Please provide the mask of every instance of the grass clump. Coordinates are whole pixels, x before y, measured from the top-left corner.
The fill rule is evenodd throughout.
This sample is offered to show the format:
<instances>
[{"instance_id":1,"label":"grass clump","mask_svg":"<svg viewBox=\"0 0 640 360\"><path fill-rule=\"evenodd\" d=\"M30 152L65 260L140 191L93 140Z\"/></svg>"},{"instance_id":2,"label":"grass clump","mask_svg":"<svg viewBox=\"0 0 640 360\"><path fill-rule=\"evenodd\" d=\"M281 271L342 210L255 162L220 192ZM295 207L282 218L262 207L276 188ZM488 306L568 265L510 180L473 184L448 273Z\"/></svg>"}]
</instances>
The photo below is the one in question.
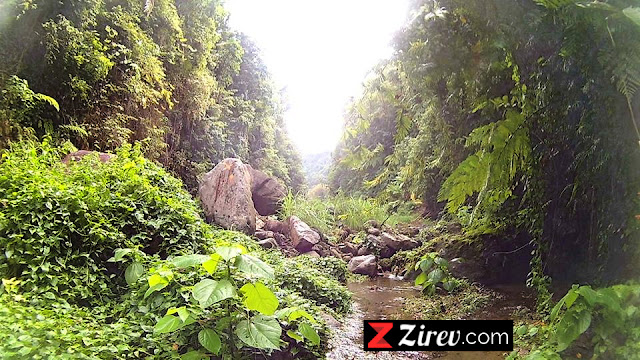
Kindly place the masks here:
<instances>
[{"instance_id":1,"label":"grass clump","mask_svg":"<svg viewBox=\"0 0 640 360\"><path fill-rule=\"evenodd\" d=\"M495 295L490 291L479 286L471 283L464 279L458 279L459 284L453 292L441 292L436 296L428 296L411 299L408 299L403 308L405 318L418 319L432 319L436 320L455 319L462 319L466 318L489 304Z\"/></svg>"},{"instance_id":2,"label":"grass clump","mask_svg":"<svg viewBox=\"0 0 640 360\"><path fill-rule=\"evenodd\" d=\"M330 233L335 229L344 226L356 231L365 230L367 221L371 220L391 226L399 224L412 222L419 217L412 213L410 205L401 206L390 214L387 205L374 198L353 197L342 195L324 198L308 198L301 195L295 196L290 194L284 199L281 214L284 218L294 215L298 217L308 224L324 233Z\"/></svg>"}]
</instances>

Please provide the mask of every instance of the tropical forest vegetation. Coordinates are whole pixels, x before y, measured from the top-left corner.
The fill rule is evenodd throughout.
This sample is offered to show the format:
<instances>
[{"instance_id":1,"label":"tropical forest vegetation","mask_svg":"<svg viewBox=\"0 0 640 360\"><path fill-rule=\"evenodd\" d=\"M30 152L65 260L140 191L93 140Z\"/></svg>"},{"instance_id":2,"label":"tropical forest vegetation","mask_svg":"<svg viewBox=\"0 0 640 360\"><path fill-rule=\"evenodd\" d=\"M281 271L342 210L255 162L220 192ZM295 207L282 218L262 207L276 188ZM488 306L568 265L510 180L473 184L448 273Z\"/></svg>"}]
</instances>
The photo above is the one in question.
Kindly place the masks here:
<instances>
[{"instance_id":1,"label":"tropical forest vegetation","mask_svg":"<svg viewBox=\"0 0 640 360\"><path fill-rule=\"evenodd\" d=\"M468 358L549 359L640 359L640 2L633 0L412 0L409 17L393 39L393 55L380 61L363 81L362 92L345 107L343 135L332 154L299 155L285 128L286 93L275 85L256 42L229 24L229 13L220 0L5 0L0 3L0 347L0 359L418 359L450 356L446 353L362 352L362 319L513 319L514 351L470 353Z\"/></svg>"}]
</instances>

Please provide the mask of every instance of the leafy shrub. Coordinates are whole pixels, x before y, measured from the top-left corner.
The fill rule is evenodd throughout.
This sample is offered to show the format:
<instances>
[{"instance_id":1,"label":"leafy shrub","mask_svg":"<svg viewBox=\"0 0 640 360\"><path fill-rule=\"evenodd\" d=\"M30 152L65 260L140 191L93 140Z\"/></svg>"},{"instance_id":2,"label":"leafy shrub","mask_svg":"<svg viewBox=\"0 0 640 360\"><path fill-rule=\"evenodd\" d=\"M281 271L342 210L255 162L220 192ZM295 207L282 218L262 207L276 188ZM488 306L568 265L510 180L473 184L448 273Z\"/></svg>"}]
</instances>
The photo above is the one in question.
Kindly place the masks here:
<instances>
[{"instance_id":1,"label":"leafy shrub","mask_svg":"<svg viewBox=\"0 0 640 360\"><path fill-rule=\"evenodd\" d=\"M640 352L640 314L638 310L640 306L640 285L617 285L600 289L593 289L589 286L582 286L574 285L568 292L555 306L550 315L550 326L540 332L546 334L545 342L528 356L527 359L561 359L560 355L572 345L579 337L584 336L593 343L593 358L616 359L638 359ZM539 332L531 328L525 329L521 327L516 331L516 335L523 335L528 332Z\"/></svg>"},{"instance_id":2,"label":"leafy shrub","mask_svg":"<svg viewBox=\"0 0 640 360\"><path fill-rule=\"evenodd\" d=\"M415 280L415 285L421 285L424 292L432 295L435 294L436 286L441 285L446 291L450 292L457 288L460 284L460 282L450 274L448 261L440 256L435 252L431 252L422 256L422 257L415 265L415 270L420 270L421 272Z\"/></svg>"},{"instance_id":3,"label":"leafy shrub","mask_svg":"<svg viewBox=\"0 0 640 360\"><path fill-rule=\"evenodd\" d=\"M35 307L23 301L16 301L4 294L0 299L0 353L3 359L129 359L153 358L156 353L170 350L170 344L156 341L150 333L146 333L139 319L123 318L108 323L107 318L113 314L113 310L103 307L90 311L85 308L63 303L52 303L44 307Z\"/></svg>"},{"instance_id":4,"label":"leafy shrub","mask_svg":"<svg viewBox=\"0 0 640 360\"><path fill-rule=\"evenodd\" d=\"M345 313L351 310L351 293L336 279L327 277L327 273L326 269L321 267L321 262L315 263L315 261L301 257L291 258L286 258L270 255L272 256L264 260L272 264L275 270L275 275L278 286L284 289L288 289L297 293L305 298L313 300L315 304L320 306L324 305L338 313Z\"/></svg>"},{"instance_id":5,"label":"leafy shrub","mask_svg":"<svg viewBox=\"0 0 640 360\"><path fill-rule=\"evenodd\" d=\"M246 354L257 350L270 352L282 348L283 324L288 337L301 343L308 341L311 347L320 345L320 337L316 329L322 328L312 315L302 308L281 306L280 300L272 290L274 271L268 264L248 253L242 245L230 244L226 246L217 246L215 253L208 255L193 254L174 257L168 260L149 261L144 253L130 249L119 249L112 260L129 262L128 259L133 259L125 271L126 281L136 289L132 297L135 303L144 305L146 310L155 315L154 334L165 337L173 346L176 353L201 358L212 354L216 356L238 358L242 353Z\"/></svg>"},{"instance_id":6,"label":"leafy shrub","mask_svg":"<svg viewBox=\"0 0 640 360\"><path fill-rule=\"evenodd\" d=\"M347 268L347 264L341 259L332 256L319 258L306 256L302 255L288 261L295 262L303 266L314 268L322 271L325 276L327 275L341 283L345 284L350 273Z\"/></svg>"},{"instance_id":7,"label":"leafy shrub","mask_svg":"<svg viewBox=\"0 0 640 360\"><path fill-rule=\"evenodd\" d=\"M119 278L111 279L111 275L117 268L107 266L106 261L117 247L138 247L147 252L166 254L179 251L199 251L204 240L213 236L211 230L201 219L198 207L187 192L182 189L182 184L161 168L142 157L139 147L124 146L117 152L117 157L105 164L98 161L97 156L86 156L80 163L63 164L59 161L64 150L54 148L46 141L41 144L19 143L3 154L0 166L0 196L2 207L0 215L0 247L4 250L0 258L0 276L6 278L19 277L23 282L23 291L41 293L48 297L60 296L72 303L97 300L96 294L109 298L121 292Z\"/></svg>"}]
</instances>

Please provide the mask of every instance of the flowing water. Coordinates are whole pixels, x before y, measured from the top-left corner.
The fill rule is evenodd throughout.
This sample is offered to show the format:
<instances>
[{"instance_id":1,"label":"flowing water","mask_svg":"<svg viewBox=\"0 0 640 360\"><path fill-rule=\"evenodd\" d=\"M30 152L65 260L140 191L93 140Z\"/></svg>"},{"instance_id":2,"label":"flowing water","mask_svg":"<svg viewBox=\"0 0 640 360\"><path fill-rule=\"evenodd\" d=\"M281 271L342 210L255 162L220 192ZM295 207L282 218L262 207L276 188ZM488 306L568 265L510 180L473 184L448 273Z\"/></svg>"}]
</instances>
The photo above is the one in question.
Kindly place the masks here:
<instances>
[{"instance_id":1,"label":"flowing water","mask_svg":"<svg viewBox=\"0 0 640 360\"><path fill-rule=\"evenodd\" d=\"M506 354L498 352L363 352L363 332L362 328L364 319L412 319L411 314L407 314L403 309L406 302L421 296L419 287L414 286L412 282L403 280L397 277L385 276L358 283L351 283L347 286L353 293L354 304L352 313L338 326L334 330L334 335L330 341L330 351L326 357L331 360L376 359L382 360L391 359L440 359L457 360L504 359ZM510 319L513 311L523 305L527 306L531 304L530 294L520 286L504 286L493 289L499 294L493 303L472 316L473 319Z\"/></svg>"}]
</instances>

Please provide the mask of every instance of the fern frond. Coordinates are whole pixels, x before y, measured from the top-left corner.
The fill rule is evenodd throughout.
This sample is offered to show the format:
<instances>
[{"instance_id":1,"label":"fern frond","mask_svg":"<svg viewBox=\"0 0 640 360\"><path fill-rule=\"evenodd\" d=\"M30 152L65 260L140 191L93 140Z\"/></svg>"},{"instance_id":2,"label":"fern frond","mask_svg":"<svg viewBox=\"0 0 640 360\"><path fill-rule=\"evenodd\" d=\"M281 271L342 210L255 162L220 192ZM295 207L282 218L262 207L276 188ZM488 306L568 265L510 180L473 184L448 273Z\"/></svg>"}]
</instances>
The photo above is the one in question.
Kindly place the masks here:
<instances>
[{"instance_id":1,"label":"fern frond","mask_svg":"<svg viewBox=\"0 0 640 360\"><path fill-rule=\"evenodd\" d=\"M510 109L503 120L474 129L467 139L467 146L479 145L480 150L463 161L445 181L438 196L438 201L447 201L447 210L454 214L467 200L469 196L479 193L475 211L488 199L494 206L503 203L511 194L512 184L518 172L526 168L531 154L531 148L528 129L525 125L524 115Z\"/></svg>"}]
</instances>

